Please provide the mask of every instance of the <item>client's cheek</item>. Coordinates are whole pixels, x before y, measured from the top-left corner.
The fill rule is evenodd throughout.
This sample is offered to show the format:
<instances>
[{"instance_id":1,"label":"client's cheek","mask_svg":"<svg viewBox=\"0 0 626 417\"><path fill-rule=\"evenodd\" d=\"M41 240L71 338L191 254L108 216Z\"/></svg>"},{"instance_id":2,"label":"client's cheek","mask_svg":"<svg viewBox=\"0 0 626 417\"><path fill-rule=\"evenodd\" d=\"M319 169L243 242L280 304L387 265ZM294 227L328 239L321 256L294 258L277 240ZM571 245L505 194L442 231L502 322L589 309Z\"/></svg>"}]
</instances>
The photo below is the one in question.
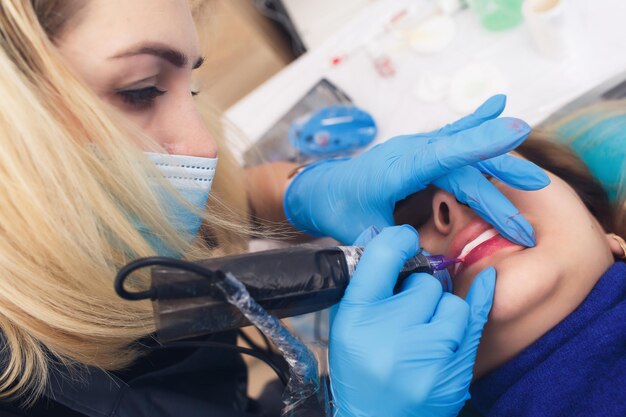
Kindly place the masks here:
<instances>
[{"instance_id":1,"label":"client's cheek","mask_svg":"<svg viewBox=\"0 0 626 417\"><path fill-rule=\"evenodd\" d=\"M432 223L433 222L427 222L426 224L418 228L419 239L420 247L432 254L443 254L447 248L449 238L437 232Z\"/></svg>"},{"instance_id":2,"label":"client's cheek","mask_svg":"<svg viewBox=\"0 0 626 417\"><path fill-rule=\"evenodd\" d=\"M482 266L473 265L464 271L453 276L453 293L458 296L464 299L466 298L471 286L475 280L477 275L484 269Z\"/></svg>"},{"instance_id":3,"label":"client's cheek","mask_svg":"<svg viewBox=\"0 0 626 417\"><path fill-rule=\"evenodd\" d=\"M563 268L558 262L554 263L549 262L552 257L546 252L540 253L533 249L528 249L525 253L523 252L502 260L495 266L497 274L495 291L490 320L501 323L508 323L533 313L549 299L554 295L563 275Z\"/></svg>"},{"instance_id":4,"label":"client's cheek","mask_svg":"<svg viewBox=\"0 0 626 417\"><path fill-rule=\"evenodd\" d=\"M477 262L464 269L460 268L453 280L454 289L453 293L458 296L465 299L476 277L485 269L493 266L496 270L496 276L497 282L511 280L516 281L523 285L524 278L514 278L513 276L518 274L523 275L525 268L521 267L518 268L513 265L520 265L520 255L524 258L523 254L524 248L516 245L503 248L503 250Z\"/></svg>"},{"instance_id":5,"label":"client's cheek","mask_svg":"<svg viewBox=\"0 0 626 417\"><path fill-rule=\"evenodd\" d=\"M453 294L459 297L464 299L466 298L472 283L476 277L472 277L471 279L462 279L459 277L454 277L453 280Z\"/></svg>"}]
</instances>

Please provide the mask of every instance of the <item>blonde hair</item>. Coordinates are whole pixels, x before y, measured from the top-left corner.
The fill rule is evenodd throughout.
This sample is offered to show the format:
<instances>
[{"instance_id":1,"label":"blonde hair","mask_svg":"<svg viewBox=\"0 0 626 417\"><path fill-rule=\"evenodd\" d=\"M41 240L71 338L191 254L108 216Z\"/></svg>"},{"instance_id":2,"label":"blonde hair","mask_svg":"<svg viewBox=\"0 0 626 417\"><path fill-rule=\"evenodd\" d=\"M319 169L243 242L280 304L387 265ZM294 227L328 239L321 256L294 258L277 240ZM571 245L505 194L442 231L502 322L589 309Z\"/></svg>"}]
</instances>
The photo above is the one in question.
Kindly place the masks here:
<instances>
[{"instance_id":1,"label":"blonde hair","mask_svg":"<svg viewBox=\"0 0 626 417\"><path fill-rule=\"evenodd\" d=\"M66 0L3 0L0 5L0 141L0 330L3 336L5 361L0 372L0 398L20 398L28 405L45 390L50 363L54 361L69 365L87 365L109 370L121 369L131 363L141 352L130 347L132 342L155 331L151 305L147 302L128 302L118 298L113 289L113 279L120 266L137 257L155 255L154 250L135 227L137 221L148 227L170 247L192 259L210 256L207 247L198 238L191 244L170 225L154 190L155 167L145 158L142 148L164 152L102 101L65 65L54 44L54 37L79 11L81 2ZM213 241L226 251L242 248L246 231L246 200L236 162L222 145L210 211L204 215L204 226L212 231ZM238 214L226 216L226 207L240 206ZM160 184L178 198L168 184Z\"/></svg>"}]
</instances>

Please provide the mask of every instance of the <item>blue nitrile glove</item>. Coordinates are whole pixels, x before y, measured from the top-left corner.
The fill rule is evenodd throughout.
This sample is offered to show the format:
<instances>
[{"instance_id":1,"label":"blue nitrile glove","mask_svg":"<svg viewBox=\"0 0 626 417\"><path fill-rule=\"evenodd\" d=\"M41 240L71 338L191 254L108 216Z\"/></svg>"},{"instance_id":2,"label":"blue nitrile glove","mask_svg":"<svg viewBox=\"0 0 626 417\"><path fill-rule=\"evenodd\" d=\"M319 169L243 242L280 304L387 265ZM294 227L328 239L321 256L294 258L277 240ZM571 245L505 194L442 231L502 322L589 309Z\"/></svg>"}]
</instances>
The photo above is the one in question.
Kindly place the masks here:
<instances>
[{"instance_id":1,"label":"blue nitrile glove","mask_svg":"<svg viewBox=\"0 0 626 417\"><path fill-rule=\"evenodd\" d=\"M337 159L320 161L306 168L295 177L285 193L284 210L289 221L298 229L314 236L330 236L344 243L351 243L367 227L373 225L380 229L394 224L393 213L396 203L432 183L454 194L460 202L467 204L508 239L526 246L534 246L535 240L533 229L512 204L481 173L486 173L514 187L525 190L537 190L549 184L549 179L542 170L530 162L504 154L519 145L529 134L530 128L524 121L512 118L495 119L503 110L506 96L498 95L488 100L472 114L435 132L396 137L352 159Z\"/></svg>"},{"instance_id":2,"label":"blue nitrile glove","mask_svg":"<svg viewBox=\"0 0 626 417\"><path fill-rule=\"evenodd\" d=\"M405 261L417 253L420 241L416 232L411 226L397 226L385 229L368 244L354 275L339 306L331 328L329 352L331 385L336 417L355 417L456 416L467 399L478 344L491 307L495 284L495 271L492 267L480 273L473 284L465 301L454 295L442 292L441 284L429 274L413 274L405 281L401 292L394 295L393 290L399 272Z\"/></svg>"}]
</instances>

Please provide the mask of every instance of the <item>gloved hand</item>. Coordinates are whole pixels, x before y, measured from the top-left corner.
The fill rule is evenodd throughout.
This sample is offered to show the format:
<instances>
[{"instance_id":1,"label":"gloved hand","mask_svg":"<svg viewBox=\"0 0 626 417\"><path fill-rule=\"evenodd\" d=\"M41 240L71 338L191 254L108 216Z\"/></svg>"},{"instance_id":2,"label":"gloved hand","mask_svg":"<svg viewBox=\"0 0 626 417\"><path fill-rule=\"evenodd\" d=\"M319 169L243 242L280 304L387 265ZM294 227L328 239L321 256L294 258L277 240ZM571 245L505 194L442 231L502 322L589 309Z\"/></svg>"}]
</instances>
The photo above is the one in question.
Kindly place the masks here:
<instances>
[{"instance_id":1,"label":"gloved hand","mask_svg":"<svg viewBox=\"0 0 626 417\"><path fill-rule=\"evenodd\" d=\"M478 344L491 307L495 283L495 269L485 269L476 279L465 301L449 293L443 293L440 283L429 274L413 274L405 281L401 292L394 296L393 289L399 272L405 261L417 253L420 241L416 232L411 226L398 226L385 229L368 244L338 309L331 328L329 353L331 386L337 417L355 417L456 416L469 396L468 392Z\"/></svg>"},{"instance_id":2,"label":"gloved hand","mask_svg":"<svg viewBox=\"0 0 626 417\"><path fill-rule=\"evenodd\" d=\"M535 240L533 229L512 204L481 173L486 173L514 187L525 190L537 190L549 184L549 180L543 171L530 162L504 154L519 145L529 135L530 127L520 119L506 118L494 119L503 111L506 96L498 95L488 100L472 114L434 132L393 138L352 159L334 159L321 161L306 168L295 177L285 193L284 210L289 221L298 229L313 236L330 236L344 243L351 243L367 227L374 226L380 229L394 224L393 215L395 203L433 183L456 196L459 201L467 204L509 240L527 246L534 246Z\"/></svg>"}]
</instances>

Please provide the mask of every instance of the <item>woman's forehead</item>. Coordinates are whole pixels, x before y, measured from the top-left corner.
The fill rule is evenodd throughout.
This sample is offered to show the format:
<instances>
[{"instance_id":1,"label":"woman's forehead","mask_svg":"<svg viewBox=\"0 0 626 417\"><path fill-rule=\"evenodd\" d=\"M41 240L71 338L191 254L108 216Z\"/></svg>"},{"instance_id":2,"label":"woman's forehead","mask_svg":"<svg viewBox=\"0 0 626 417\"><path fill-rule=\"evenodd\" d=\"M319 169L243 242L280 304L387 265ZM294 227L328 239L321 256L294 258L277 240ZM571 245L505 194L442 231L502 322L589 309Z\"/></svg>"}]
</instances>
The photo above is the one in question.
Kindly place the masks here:
<instances>
[{"instance_id":1,"label":"woman's forehead","mask_svg":"<svg viewBox=\"0 0 626 417\"><path fill-rule=\"evenodd\" d=\"M186 0L90 0L87 6L81 13L80 21L60 37L60 43L72 43L76 51L82 53L109 57L117 55L133 47L146 43L157 43L169 45L172 49L177 50L188 56L195 57L199 56L199 43L190 9Z\"/></svg>"}]
</instances>

